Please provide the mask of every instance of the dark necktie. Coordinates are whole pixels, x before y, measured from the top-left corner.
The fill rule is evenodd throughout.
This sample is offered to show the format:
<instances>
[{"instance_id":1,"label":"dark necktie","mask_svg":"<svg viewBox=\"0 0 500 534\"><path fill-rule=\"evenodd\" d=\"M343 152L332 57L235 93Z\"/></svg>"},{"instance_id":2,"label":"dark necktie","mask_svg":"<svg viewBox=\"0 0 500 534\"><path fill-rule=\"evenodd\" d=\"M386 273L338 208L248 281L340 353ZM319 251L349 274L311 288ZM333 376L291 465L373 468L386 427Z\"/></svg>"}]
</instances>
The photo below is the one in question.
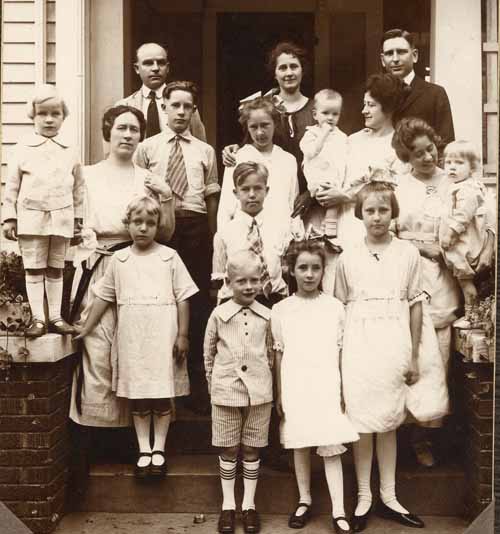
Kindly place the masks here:
<instances>
[{"instance_id":1,"label":"dark necktie","mask_svg":"<svg viewBox=\"0 0 500 534\"><path fill-rule=\"evenodd\" d=\"M154 91L150 91L150 93L148 97L150 101L148 107L147 111L146 126L146 133L145 137L147 138L160 133L160 126L158 110L156 103L156 94Z\"/></svg>"},{"instance_id":2,"label":"dark necktie","mask_svg":"<svg viewBox=\"0 0 500 534\"><path fill-rule=\"evenodd\" d=\"M182 200L188 188L188 181L184 158L180 144L179 136L175 136L170 152L167 169L166 178L174 194L175 194Z\"/></svg>"}]
</instances>

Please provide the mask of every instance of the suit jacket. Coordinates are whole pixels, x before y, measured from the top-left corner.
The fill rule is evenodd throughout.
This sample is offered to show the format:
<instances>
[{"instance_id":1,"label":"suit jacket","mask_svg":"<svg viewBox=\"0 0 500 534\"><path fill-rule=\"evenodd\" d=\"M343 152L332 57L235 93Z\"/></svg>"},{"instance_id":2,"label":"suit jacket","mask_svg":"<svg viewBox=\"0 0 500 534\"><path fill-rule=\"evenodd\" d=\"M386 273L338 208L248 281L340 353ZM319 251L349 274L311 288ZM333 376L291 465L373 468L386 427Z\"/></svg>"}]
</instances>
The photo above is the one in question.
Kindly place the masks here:
<instances>
[{"instance_id":1,"label":"suit jacket","mask_svg":"<svg viewBox=\"0 0 500 534\"><path fill-rule=\"evenodd\" d=\"M201 120L198 110L195 110L191 118L190 129L192 135L202 141L206 142L206 135L205 128ZM115 105L128 105L136 108L142 111L144 103L144 97L140 89L127 97L120 100ZM160 111L160 121L164 127L167 123L166 112ZM163 98L162 106L165 107L167 99Z\"/></svg>"},{"instance_id":2,"label":"suit jacket","mask_svg":"<svg viewBox=\"0 0 500 534\"><path fill-rule=\"evenodd\" d=\"M452 115L447 94L444 88L438 85L427 82L418 76L415 76L410 86L411 90L398 115L397 119L413 117L419 118L424 120L431 126L442 139L446 145L455 139Z\"/></svg>"}]
</instances>

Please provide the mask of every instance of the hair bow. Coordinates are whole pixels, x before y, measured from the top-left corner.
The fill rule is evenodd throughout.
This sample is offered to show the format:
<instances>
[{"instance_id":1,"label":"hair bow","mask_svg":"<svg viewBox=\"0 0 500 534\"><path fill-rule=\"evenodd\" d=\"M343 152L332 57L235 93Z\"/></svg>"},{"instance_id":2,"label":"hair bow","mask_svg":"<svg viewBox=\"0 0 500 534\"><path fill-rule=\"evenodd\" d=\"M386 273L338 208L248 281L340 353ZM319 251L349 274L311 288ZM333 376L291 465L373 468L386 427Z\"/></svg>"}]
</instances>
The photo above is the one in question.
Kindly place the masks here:
<instances>
[{"instance_id":1,"label":"hair bow","mask_svg":"<svg viewBox=\"0 0 500 534\"><path fill-rule=\"evenodd\" d=\"M377 182L386 184L390 188L394 190L398 184L397 180L395 179L396 171L390 166L385 167L375 166L369 166L366 174L359 178L351 182L346 192L351 194L356 193L364 186L368 184Z\"/></svg>"},{"instance_id":2,"label":"hair bow","mask_svg":"<svg viewBox=\"0 0 500 534\"><path fill-rule=\"evenodd\" d=\"M343 250L341 246L337 243L335 239L328 237L325 233L320 231L315 227L311 223L307 229L301 237L300 235L300 239L294 238L294 241L307 241L307 240L320 242L324 245L326 249L333 253L341 253Z\"/></svg>"}]
</instances>

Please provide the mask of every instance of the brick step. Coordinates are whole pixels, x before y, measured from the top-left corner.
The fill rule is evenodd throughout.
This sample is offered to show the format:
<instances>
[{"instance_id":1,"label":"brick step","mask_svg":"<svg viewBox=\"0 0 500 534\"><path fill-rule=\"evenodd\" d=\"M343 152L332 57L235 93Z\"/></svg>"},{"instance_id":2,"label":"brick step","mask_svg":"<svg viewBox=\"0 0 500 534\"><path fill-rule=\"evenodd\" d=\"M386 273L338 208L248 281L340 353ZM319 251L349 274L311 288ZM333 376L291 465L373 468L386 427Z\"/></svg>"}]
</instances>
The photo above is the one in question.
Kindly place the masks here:
<instances>
[{"instance_id":1,"label":"brick step","mask_svg":"<svg viewBox=\"0 0 500 534\"><path fill-rule=\"evenodd\" d=\"M152 483L140 483L134 478L132 465L112 464L95 465L92 469L87 494L79 503L78 510L88 512L111 512L122 513L132 511L139 513L194 513L198 512L215 513L220 509L221 501L220 483L216 455L185 455L173 455L168 458L169 473L164 480ZM435 468L431 470L403 465L398 472L398 495L402 503L415 513L423 515L460 516L463 512L465 485L463 470L456 464ZM289 513L297 498L297 493L294 475L262 468L257 495L257 506L262 513ZM317 513L330 513L330 504L321 459L313 455L313 484L314 508ZM356 487L351 452L344 454L344 481L347 511L353 510ZM242 488L240 477L238 477L237 491L240 503ZM374 473L372 488L378 488L378 476Z\"/></svg>"}]
</instances>

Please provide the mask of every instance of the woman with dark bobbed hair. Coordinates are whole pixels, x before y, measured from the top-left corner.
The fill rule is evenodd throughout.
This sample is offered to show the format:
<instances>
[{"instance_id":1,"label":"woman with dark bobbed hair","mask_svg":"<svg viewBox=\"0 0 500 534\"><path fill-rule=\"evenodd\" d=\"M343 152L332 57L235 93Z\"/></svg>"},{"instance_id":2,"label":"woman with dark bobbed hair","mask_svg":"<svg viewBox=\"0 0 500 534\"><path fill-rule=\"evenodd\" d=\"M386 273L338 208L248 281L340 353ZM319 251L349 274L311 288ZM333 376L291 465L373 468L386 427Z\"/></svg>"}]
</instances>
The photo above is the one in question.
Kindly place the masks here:
<instances>
[{"instance_id":1,"label":"woman with dark bobbed hair","mask_svg":"<svg viewBox=\"0 0 500 534\"><path fill-rule=\"evenodd\" d=\"M108 157L97 164L83 167L82 172L85 183L83 242L77 248L75 253L79 260L74 282L72 319L85 318L95 297L92 289L104 274L113 252L129 244L130 237L122 221L126 206L136 196L151 195L161 202L160 227L156 239L166 242L171 236L175 223L171 190L165 180L135 165L132 159L139 142L144 138L146 124L141 110L124 105L118 105L105 111L102 121L102 132L104 140L109 142L110 152ZM116 321L116 312L111 306L104 314L95 330L83 340L82 359L75 373L70 411L70 417L76 424L93 427L117 427L130 425L129 409L126 400L117 398L112 388L113 370L113 358L111 347Z\"/></svg>"}]
</instances>

